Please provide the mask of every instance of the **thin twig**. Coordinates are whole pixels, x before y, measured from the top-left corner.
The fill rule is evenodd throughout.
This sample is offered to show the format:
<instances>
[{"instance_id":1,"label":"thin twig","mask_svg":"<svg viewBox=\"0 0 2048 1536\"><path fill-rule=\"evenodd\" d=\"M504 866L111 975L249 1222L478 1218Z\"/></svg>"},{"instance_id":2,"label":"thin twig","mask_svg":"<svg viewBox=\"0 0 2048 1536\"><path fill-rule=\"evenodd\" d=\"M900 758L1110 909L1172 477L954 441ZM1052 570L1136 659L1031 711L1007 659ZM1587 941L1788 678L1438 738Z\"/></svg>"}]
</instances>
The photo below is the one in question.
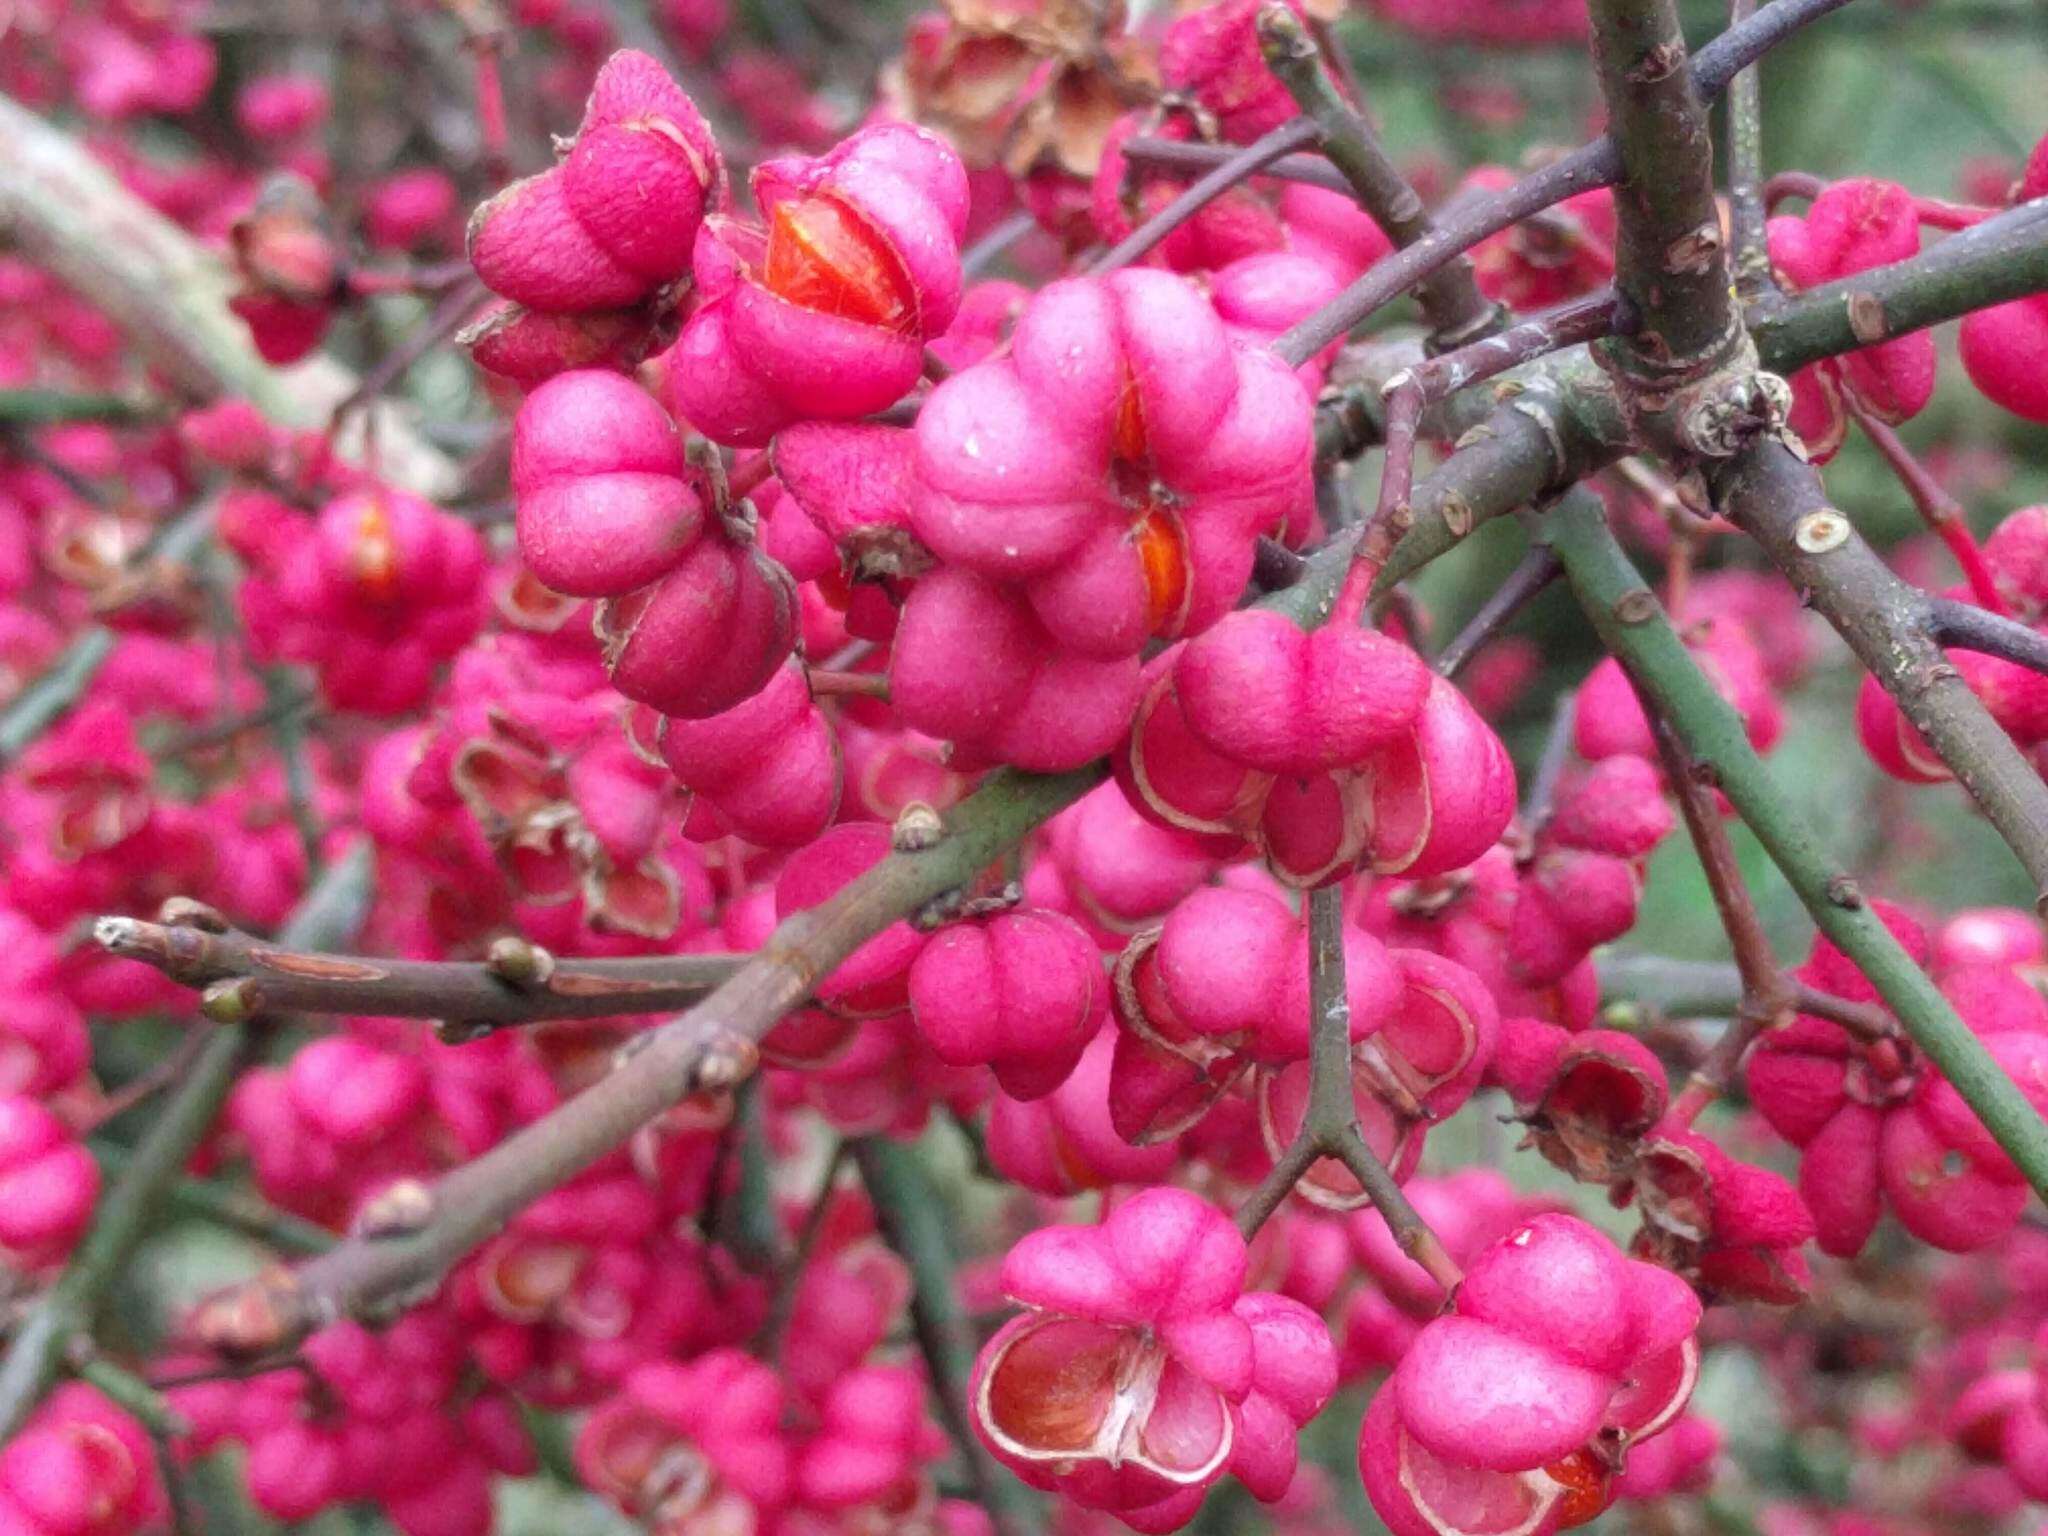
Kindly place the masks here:
<instances>
[{"instance_id":1,"label":"thin twig","mask_svg":"<svg viewBox=\"0 0 2048 1536\"><path fill-rule=\"evenodd\" d=\"M1438 232L1420 196L1396 165L1371 127L1346 99L1325 69L1323 54L1314 35L1295 12L1277 1L1261 9L1257 22L1260 45L1269 68L1293 97L1326 157L1343 174L1357 200L1398 249L1412 246ZM1498 327L1503 311L1480 293L1470 259L1455 255L1416 285L1417 298L1438 344L1458 347Z\"/></svg>"},{"instance_id":2,"label":"thin twig","mask_svg":"<svg viewBox=\"0 0 2048 1536\"><path fill-rule=\"evenodd\" d=\"M1416 1262L1449 1294L1462 1282L1463 1274L1434 1231L1410 1203L1389 1170L1366 1141L1360 1126L1349 1067L1352 1051L1344 940L1343 894L1340 886L1328 885L1313 891L1309 903L1311 986L1311 1080L1306 1128L1320 1147L1340 1158L1379 1212L1403 1252Z\"/></svg>"},{"instance_id":3,"label":"thin twig","mask_svg":"<svg viewBox=\"0 0 2048 1536\"><path fill-rule=\"evenodd\" d=\"M1377 596L1388 589L1382 575L1396 548L1414 525L1413 464L1416 439L1428 408L1463 390L1546 355L1626 329L1613 291L1604 291L1478 339L1398 373L1384 385L1386 453L1376 503L1359 538L1348 597L1361 604L1368 590Z\"/></svg>"},{"instance_id":4,"label":"thin twig","mask_svg":"<svg viewBox=\"0 0 2048 1536\"><path fill-rule=\"evenodd\" d=\"M163 1192L174 1182L213 1123L243 1063L252 1040L253 1022L216 1026L122 1170L98 1203L92 1225L57 1279L15 1331L0 1362L0 1443L14 1436L62 1368L75 1339L89 1337L105 1299L133 1251L165 1207ZM363 912L371 867L366 843L351 858L338 862L323 881L310 890L288 926L296 943L330 943L345 938Z\"/></svg>"},{"instance_id":5,"label":"thin twig","mask_svg":"<svg viewBox=\"0 0 2048 1536\"><path fill-rule=\"evenodd\" d=\"M1489 642L1562 572L1554 553L1546 545L1533 545L1467 622L1435 658L1435 669L1445 678L1454 678L1480 648Z\"/></svg>"},{"instance_id":6,"label":"thin twig","mask_svg":"<svg viewBox=\"0 0 2048 1536\"><path fill-rule=\"evenodd\" d=\"M2010 612L1960 506L1890 426L1863 404L1852 390L1842 389L1843 406L1898 478L1926 526L1939 537L1954 558L1977 602L1994 614Z\"/></svg>"},{"instance_id":7,"label":"thin twig","mask_svg":"<svg viewBox=\"0 0 2048 1536\"><path fill-rule=\"evenodd\" d=\"M1763 163L1761 80L1759 66L1752 64L1737 72L1730 82L1726 109L1729 170L1729 217L1733 272L1739 298L1749 302L1775 292L1766 236L1766 212L1762 187ZM1756 11L1756 0L1732 0L1729 15L1731 29L1746 23Z\"/></svg>"},{"instance_id":8,"label":"thin twig","mask_svg":"<svg viewBox=\"0 0 2048 1536\"><path fill-rule=\"evenodd\" d=\"M1595 958L1602 996L1626 999L1675 1018L1733 1018L1741 1003L1741 974L1731 962L1682 959L1651 954L1606 953ZM1859 1041L1871 1042L1898 1037L1897 1022L1880 1006L1842 998L1794 980L1791 986L1795 1011L1835 1022Z\"/></svg>"},{"instance_id":9,"label":"thin twig","mask_svg":"<svg viewBox=\"0 0 2048 1536\"><path fill-rule=\"evenodd\" d=\"M1574 749L1575 695L1568 691L1560 694L1555 703L1535 770L1530 779L1520 813L1522 823L1531 832L1539 830L1549 819L1563 774L1572 759Z\"/></svg>"},{"instance_id":10,"label":"thin twig","mask_svg":"<svg viewBox=\"0 0 2048 1536\"><path fill-rule=\"evenodd\" d=\"M833 696L858 696L887 700L889 696L889 679L887 673L836 671L819 668L806 670L806 678L813 698Z\"/></svg>"},{"instance_id":11,"label":"thin twig","mask_svg":"<svg viewBox=\"0 0 2048 1536\"><path fill-rule=\"evenodd\" d=\"M963 252L961 263L963 281L970 282L977 280L1014 245L1038 227L1036 218L1027 211L1011 215Z\"/></svg>"},{"instance_id":12,"label":"thin twig","mask_svg":"<svg viewBox=\"0 0 2048 1536\"><path fill-rule=\"evenodd\" d=\"M1616 183L1624 170L1621 154L1613 139L1604 136L1564 156L1494 197L1447 214L1437 235L1381 260L1336 298L1283 335L1274 344L1279 356L1298 364L1483 239L1576 194ZM1775 0L1744 25L1729 29L1700 51L1691 64L1691 87L1704 102L1717 98L1734 73L1807 24L1846 4L1849 0Z\"/></svg>"},{"instance_id":13,"label":"thin twig","mask_svg":"<svg viewBox=\"0 0 2048 1536\"><path fill-rule=\"evenodd\" d=\"M1401 1247L1448 1292L1462 1281L1462 1274L1428 1223L1417 1213L1385 1165L1366 1141L1359 1122L1353 1082L1354 1049L1346 977L1342 889L1334 884L1314 890L1309 899L1311 1052L1308 1102L1301 1126L1270 1172L1237 1210L1237 1224L1247 1238L1256 1233L1313 1165L1325 1157L1336 1157L1353 1174Z\"/></svg>"},{"instance_id":14,"label":"thin twig","mask_svg":"<svg viewBox=\"0 0 2048 1536\"><path fill-rule=\"evenodd\" d=\"M432 311L409 331L397 345L384 352L350 392L333 408L328 425L329 433L338 433L352 415L375 402L431 350L456 332L492 297L479 278L472 275L462 280L436 304Z\"/></svg>"},{"instance_id":15,"label":"thin twig","mask_svg":"<svg viewBox=\"0 0 2048 1536\"><path fill-rule=\"evenodd\" d=\"M1973 311L2048 290L2048 196L2019 205L1933 245L1916 256L1758 305L1750 316L1750 328L1766 367L1785 375L1820 358L1844 354L1962 316Z\"/></svg>"},{"instance_id":16,"label":"thin twig","mask_svg":"<svg viewBox=\"0 0 2048 1536\"><path fill-rule=\"evenodd\" d=\"M2009 617L1994 613L1973 603L1932 595L1925 598L1924 626L1929 636L1941 645L1993 656L2048 675L2048 635Z\"/></svg>"},{"instance_id":17,"label":"thin twig","mask_svg":"<svg viewBox=\"0 0 2048 1536\"><path fill-rule=\"evenodd\" d=\"M852 1152L849 1141L835 1141L819 1180L818 1188L788 1254L765 1322L758 1336L756 1352L764 1358L776 1357L792 1316L798 1291L831 1211L837 1181Z\"/></svg>"},{"instance_id":18,"label":"thin twig","mask_svg":"<svg viewBox=\"0 0 2048 1536\"><path fill-rule=\"evenodd\" d=\"M1314 125L1303 119L1293 119L1273 129L1252 144L1231 154L1101 255L1086 270L1088 275L1101 275L1141 259L1176 230L1227 191L1256 174L1274 160L1307 144L1315 137Z\"/></svg>"},{"instance_id":19,"label":"thin twig","mask_svg":"<svg viewBox=\"0 0 2048 1536\"><path fill-rule=\"evenodd\" d=\"M1122 149L1123 156L1134 163L1156 165L1164 169L1203 173L1227 162L1241 152L1232 146L1207 144L1139 135L1127 140ZM1292 154L1264 166L1258 173L1263 178L1299 183L1347 194L1351 189L1343 174L1318 154Z\"/></svg>"},{"instance_id":20,"label":"thin twig","mask_svg":"<svg viewBox=\"0 0 2048 1536\"><path fill-rule=\"evenodd\" d=\"M758 1064L757 1040L812 993L818 981L874 934L975 878L1001 852L1103 779L1104 767L1100 764L1056 776L998 772L952 813L938 841L894 853L818 906L787 917L762 948L689 1013L636 1037L613 1070L570 1100L408 1199L403 1220L358 1233L294 1272L260 1276L203 1304L196 1322L201 1336L227 1353L269 1353L290 1347L314 1328L340 1318L379 1318L434 1287L452 1265L526 1206L626 1141L639 1128L691 1093L734 1089Z\"/></svg>"},{"instance_id":21,"label":"thin twig","mask_svg":"<svg viewBox=\"0 0 2048 1536\"><path fill-rule=\"evenodd\" d=\"M179 907L172 922L152 923L124 917L102 918L93 936L108 953L154 966L181 984L203 990L210 1014L245 1017L255 1013L334 1014L440 1020L456 1027L444 1033L466 1040L506 1025L669 1011L693 1003L736 973L746 957L718 953L563 960L521 939L500 940L491 959L480 962L429 962L309 952L262 940L216 923L194 920L190 906Z\"/></svg>"},{"instance_id":22,"label":"thin twig","mask_svg":"<svg viewBox=\"0 0 2048 1536\"><path fill-rule=\"evenodd\" d=\"M1780 440L1766 435L1728 460L1708 465L1709 485L1718 509L1759 543L1773 563L1826 619L1897 702L1901 712L1967 790L2027 871L2042 909L2048 910L2048 785L1944 656L1922 622L1927 597L1896 576L1841 512L1830 506L1817 473Z\"/></svg>"},{"instance_id":23,"label":"thin twig","mask_svg":"<svg viewBox=\"0 0 2048 1536\"><path fill-rule=\"evenodd\" d=\"M1701 765L1688 757L1666 720L1644 699L1659 757L1689 832L1740 978L1741 992L1735 1015L1709 1054L1695 1067L1672 1108L1672 1119L1690 1126L1704 1108L1727 1089L1751 1045L1765 1032L1790 1022L1796 1010L1796 992L1777 961L1744 879L1709 782L1701 777Z\"/></svg>"}]
</instances>

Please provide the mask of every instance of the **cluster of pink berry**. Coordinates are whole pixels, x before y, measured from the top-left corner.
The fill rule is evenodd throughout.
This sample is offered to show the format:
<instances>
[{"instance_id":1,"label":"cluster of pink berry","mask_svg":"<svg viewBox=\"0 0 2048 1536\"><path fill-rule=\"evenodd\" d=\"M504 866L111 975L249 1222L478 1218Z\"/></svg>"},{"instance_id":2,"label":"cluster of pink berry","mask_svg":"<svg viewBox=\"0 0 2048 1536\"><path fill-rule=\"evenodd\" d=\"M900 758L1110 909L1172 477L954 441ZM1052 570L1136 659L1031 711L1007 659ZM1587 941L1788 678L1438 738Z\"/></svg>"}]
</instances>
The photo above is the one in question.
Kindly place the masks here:
<instances>
[{"instance_id":1,"label":"cluster of pink berry","mask_svg":"<svg viewBox=\"0 0 2048 1536\"><path fill-rule=\"evenodd\" d=\"M338 82L246 62L187 0L38 0L0 27L0 89L106 125L93 149L130 193L229 254L239 321L272 364L359 344L353 321L388 294L444 301L503 424L443 507L389 458L345 463L339 431L291 431L232 398L158 421L12 429L0 465L0 701L6 721L88 641L85 677L0 774L0 1256L10 1302L49 1283L89 1229L124 1113L161 1086L95 1057L93 1030L145 1014L191 1023L186 992L79 942L89 918L203 901L194 929L275 932L342 854L374 851L377 875L351 948L486 969L493 986L569 998L609 961L750 954L923 838L977 784L1062 772L1095 786L956 891L873 931L760 1037L757 1081L689 1094L608 1152L594 1144L378 1330L325 1313L295 1359L221 1370L272 1318L201 1304L139 1373L167 1411L147 1426L80 1382L59 1387L0 1453L0 1536L155 1536L191 1463L227 1452L257 1509L287 1524L368 1505L406 1536L489 1536L498 1488L542 1459L659 1536L994 1536L947 1462L1055 1495L1061 1536L1183 1528L1229 1476L1290 1536L1347 1528L1301 1433L1350 1388L1363 1491L1393 1536L1543 1536L1707 1486L1724 1431L1688 1410L1706 1344L1748 1350L1799 1424L1941 1459L1898 1536L2048 1503L2048 1242L2024 1225L2025 1175L1842 951L1818 939L1738 1077L1749 1114L1702 1112L1721 1091L1692 1037L1602 1006L1602 951L1637 928L1651 861L1678 821L1657 728L1617 660L1568 689L1554 758L1525 803L1505 738L1536 655L1494 692L1431 667L1427 615L1367 616L1368 555L1310 620L1261 590L1348 535L1323 430L1361 393L1357 350L1283 356L1272 344L1395 251L1352 197L1294 180L1247 176L1125 262L1195 175L1160 147L1225 156L1298 117L1265 55L1274 26L1322 27L1323 0L1220 0L1125 25L1121 7L959 0L913 22L901 71L858 126L783 59L744 46L722 0L663 0L649 12L707 110L595 0L394 8L396 30L461 25L478 141L450 171L423 152L448 126L421 116L372 168L339 165ZM279 1229L403 1241L448 1171L497 1151L595 1083L630 1080L644 1024L632 1013L462 1034L380 1016L267 1022L187 1173L227 1174ZM1745 571L1690 568L1718 532L1676 489L1655 509L1610 491L1615 524L1673 560L1668 604L1692 660L1766 753L1810 652L1794 595ZM1927 924L1879 909L1998 1069L2048 1112L2048 944L2033 917L1997 908ZM839 1178L839 1147L968 1139L986 1256L959 1271L963 1319L937 1318L884 1207ZM1778 285L1810 290L1915 256L1924 232L1988 215L1862 179L1811 186L1767 234ZM153 383L98 307L13 257L0 262L0 384L125 398ZM1525 315L1598 293L1616 279L1617 194L1600 188L1479 241L1469 263L1483 298ZM1938 349L1922 330L1799 369L1788 424L1823 463L1855 422L1903 423L1934 398ZM1966 321L1962 365L1983 396L2048 421L2048 299L2032 295ZM1378 18L1429 43L1578 43L1579 0L1373 0ZM2048 507L2023 507L1963 559L1966 601L2048 630ZM2048 682L2016 663L1957 649L1952 662L2010 736L2048 766ZM1608 1212L1448 1158L1504 1120ZM1903 780L1948 774L1874 681L1857 709L1869 754ZM521 180L500 63L514 41L535 112L576 128ZM1870 1355L1884 1326L1929 1346L1889 1367L1890 1402L1832 1391L1834 1339ZM202 124L219 62L240 147L172 155L178 122ZM1817 1502L1766 1509L1768 1536L1874 1536ZM1837 1285L1881 1314L1786 1326L1744 1302L1793 1307ZM1422 166L1430 199L1495 196L1517 176ZM376 963L264 953L299 980L359 981ZM969 250L1020 214L1032 223L992 280ZM1342 998L1313 995L1318 935L1342 952ZM1859 1254L1936 1276L1900 1300ZM1327 1150L1332 1060L1354 1160ZM2048 139L2008 195L2048 194ZM173 552L206 519L204 558Z\"/></svg>"},{"instance_id":2,"label":"cluster of pink berry","mask_svg":"<svg viewBox=\"0 0 2048 1536\"><path fill-rule=\"evenodd\" d=\"M1983 541L1977 579L1947 595L2003 613L2039 629L2048 610L2048 505L2018 508L2003 519ZM2036 754L2048 740L2048 679L2011 661L1957 647L1949 658L2001 727L2020 745ZM1857 700L1857 725L1864 747L1884 772L1911 783L1943 782L1953 775L1872 679L1866 680Z\"/></svg>"}]
</instances>

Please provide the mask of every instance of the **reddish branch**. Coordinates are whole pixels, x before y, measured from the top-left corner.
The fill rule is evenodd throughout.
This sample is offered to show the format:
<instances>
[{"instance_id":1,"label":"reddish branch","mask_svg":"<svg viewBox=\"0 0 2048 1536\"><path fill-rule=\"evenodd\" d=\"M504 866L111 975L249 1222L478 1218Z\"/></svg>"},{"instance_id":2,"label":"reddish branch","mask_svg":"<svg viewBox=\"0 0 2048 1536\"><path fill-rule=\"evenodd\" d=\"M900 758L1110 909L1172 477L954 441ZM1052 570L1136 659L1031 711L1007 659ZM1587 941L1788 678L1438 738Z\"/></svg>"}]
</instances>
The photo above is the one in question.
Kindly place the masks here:
<instances>
[{"instance_id":1,"label":"reddish branch","mask_svg":"<svg viewBox=\"0 0 2048 1536\"><path fill-rule=\"evenodd\" d=\"M1845 408L1900 481L1926 526L1940 538L1956 561L1977 602L1994 613L2004 614L2009 611L1969 526L1962 508L1887 423L1877 417L1849 390L1842 391Z\"/></svg>"},{"instance_id":2,"label":"reddish branch","mask_svg":"<svg viewBox=\"0 0 2048 1536\"><path fill-rule=\"evenodd\" d=\"M1789 1023L1797 1011L1797 993L1777 961L1744 880L1714 795L1711 768L1690 757L1661 716L1645 701L1662 766L1693 843L1740 978L1740 997L1733 1019L1706 1058L1695 1067L1672 1109L1673 1119L1689 1126L1704 1108L1726 1090L1753 1042L1768 1030Z\"/></svg>"},{"instance_id":3,"label":"reddish branch","mask_svg":"<svg viewBox=\"0 0 2048 1536\"><path fill-rule=\"evenodd\" d=\"M1227 155L1163 207L1099 257L1087 270L1092 276L1110 272L1142 258L1220 195L1270 166L1272 162L1314 139L1314 126L1304 119L1294 119L1270 131L1252 144Z\"/></svg>"}]
</instances>

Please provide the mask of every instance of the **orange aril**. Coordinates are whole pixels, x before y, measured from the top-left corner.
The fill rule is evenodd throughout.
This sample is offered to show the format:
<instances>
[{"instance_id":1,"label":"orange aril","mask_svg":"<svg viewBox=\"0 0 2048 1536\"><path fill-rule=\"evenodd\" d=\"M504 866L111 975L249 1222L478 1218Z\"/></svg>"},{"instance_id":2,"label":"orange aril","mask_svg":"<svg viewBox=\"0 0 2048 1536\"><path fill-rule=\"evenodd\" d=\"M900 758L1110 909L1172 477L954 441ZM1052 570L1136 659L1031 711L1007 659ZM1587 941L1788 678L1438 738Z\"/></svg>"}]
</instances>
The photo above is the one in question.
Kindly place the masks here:
<instances>
[{"instance_id":1,"label":"orange aril","mask_svg":"<svg viewBox=\"0 0 2048 1536\"><path fill-rule=\"evenodd\" d=\"M762 281L771 292L800 307L908 333L915 325L916 295L902 261L884 238L846 204L826 194L779 202L771 212Z\"/></svg>"},{"instance_id":2,"label":"orange aril","mask_svg":"<svg viewBox=\"0 0 2048 1536\"><path fill-rule=\"evenodd\" d=\"M1181 532L1172 518L1155 509L1144 512L1132 526L1132 536L1146 589L1148 633L1164 634L1179 619L1187 600L1189 574L1186 547Z\"/></svg>"},{"instance_id":3,"label":"orange aril","mask_svg":"<svg viewBox=\"0 0 2048 1536\"><path fill-rule=\"evenodd\" d=\"M1127 372L1118 398L1113 429L1112 451L1116 460L1123 466L1144 466L1149 460L1149 441L1142 403L1136 382Z\"/></svg>"},{"instance_id":4,"label":"orange aril","mask_svg":"<svg viewBox=\"0 0 2048 1536\"><path fill-rule=\"evenodd\" d=\"M353 563L356 580L364 595L375 601L388 601L395 597L398 580L396 547L389 516L381 501L373 499L366 503L357 520Z\"/></svg>"},{"instance_id":5,"label":"orange aril","mask_svg":"<svg viewBox=\"0 0 2048 1536\"><path fill-rule=\"evenodd\" d=\"M1603 1512L1611 1501L1611 1473L1591 1450L1582 1449L1544 1468L1544 1472L1566 1489L1557 1507L1559 1519L1558 1530L1569 1529L1586 1524Z\"/></svg>"}]
</instances>

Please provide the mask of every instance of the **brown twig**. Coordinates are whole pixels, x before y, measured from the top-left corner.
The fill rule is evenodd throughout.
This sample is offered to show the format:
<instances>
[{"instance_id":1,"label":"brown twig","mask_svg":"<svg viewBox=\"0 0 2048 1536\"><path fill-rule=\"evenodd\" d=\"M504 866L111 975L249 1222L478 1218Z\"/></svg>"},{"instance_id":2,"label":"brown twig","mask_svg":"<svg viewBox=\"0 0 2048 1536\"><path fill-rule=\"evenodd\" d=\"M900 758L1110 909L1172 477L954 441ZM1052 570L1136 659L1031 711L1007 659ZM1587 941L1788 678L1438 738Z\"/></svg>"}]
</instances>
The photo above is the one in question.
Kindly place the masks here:
<instances>
[{"instance_id":1,"label":"brown twig","mask_svg":"<svg viewBox=\"0 0 2048 1536\"><path fill-rule=\"evenodd\" d=\"M1601 955L1596 962L1603 997L1618 996L1673 1017L1733 1017L1741 1005L1741 974L1733 963L1677 959L1658 955L1622 953ZM1795 1011L1834 1022L1858 1040L1868 1042L1897 1038L1900 1030L1893 1016L1879 1005L1844 999L1788 977Z\"/></svg>"},{"instance_id":2,"label":"brown twig","mask_svg":"<svg viewBox=\"0 0 2048 1536\"><path fill-rule=\"evenodd\" d=\"M1977 803L2027 871L2043 910L2048 910L2048 785L1989 713L1928 631L1928 597L1896 576L1841 512L1829 505L1817 473L1775 436L1760 437L1732 459L1708 466L1710 488L1721 511L1759 543L1772 561L1826 619L1897 702L1902 713Z\"/></svg>"},{"instance_id":3,"label":"brown twig","mask_svg":"<svg viewBox=\"0 0 2048 1536\"><path fill-rule=\"evenodd\" d=\"M1724 359L1741 335L1729 287L1729 272L1712 174L1712 153L1705 102L1686 68L1687 53L1675 0L1600 0L1591 7L1595 61L1622 172L1615 196L1618 229L1616 285L1642 314L1641 330L1612 353L1643 386L1643 392L1692 379Z\"/></svg>"},{"instance_id":4,"label":"brown twig","mask_svg":"<svg viewBox=\"0 0 2048 1536\"><path fill-rule=\"evenodd\" d=\"M690 1005L731 977L747 957L722 953L562 960L523 939L502 939L483 962L428 962L298 951L241 933L190 902L177 902L157 924L124 917L103 917L94 926L94 939L111 954L151 965L183 985L201 989L209 1018L246 1018L259 1013L331 1014L440 1020L452 1026L446 1035L467 1040L506 1025L668 1011Z\"/></svg>"},{"instance_id":5,"label":"brown twig","mask_svg":"<svg viewBox=\"0 0 2048 1536\"><path fill-rule=\"evenodd\" d=\"M1294 99L1327 159L1340 171L1356 199L1398 249L1414 246L1438 232L1417 190L1399 170L1371 126L1345 97L1326 70L1322 49L1303 19L1282 3L1263 6L1256 21L1260 44L1268 66ZM1502 309L1481 295L1470 259L1455 254L1417 284L1416 294L1437 344L1456 347L1484 335L1501 324Z\"/></svg>"},{"instance_id":6,"label":"brown twig","mask_svg":"<svg viewBox=\"0 0 2048 1536\"><path fill-rule=\"evenodd\" d=\"M613 1071L563 1105L428 1187L414 1185L351 1238L294 1271L258 1277L203 1304L196 1322L202 1337L228 1354L268 1353L289 1348L314 1329L341 1318L380 1319L431 1292L452 1265L527 1205L624 1142L640 1127L691 1093L733 1089L754 1070L759 1039L812 992L818 981L870 936L975 878L998 854L1102 780L1099 764L1062 775L999 773L952 813L936 842L923 837L881 862L817 907L791 915L723 985L682 1016L635 1038Z\"/></svg>"},{"instance_id":7,"label":"brown twig","mask_svg":"<svg viewBox=\"0 0 2048 1536\"><path fill-rule=\"evenodd\" d=\"M1561 567L1549 547L1538 545L1531 547L1518 564L1481 605L1464 627L1447 643L1435 659L1435 669L1445 678L1454 678L1475 655L1561 574Z\"/></svg>"},{"instance_id":8,"label":"brown twig","mask_svg":"<svg viewBox=\"0 0 2048 1536\"><path fill-rule=\"evenodd\" d=\"M2014 619L1990 612L1976 604L1939 596L1925 597L1924 628L1938 644L1993 656L2048 675L2048 636Z\"/></svg>"},{"instance_id":9,"label":"brown twig","mask_svg":"<svg viewBox=\"0 0 2048 1536\"><path fill-rule=\"evenodd\" d=\"M1751 1045L1765 1032L1790 1022L1796 1010L1796 992L1777 960L1749 893L1711 787L1711 778L1685 751L1662 716L1644 699L1659 757L1689 833L1740 978L1740 995L1734 1017L1708 1055L1694 1068L1672 1108L1672 1119L1689 1127L1705 1107L1726 1090Z\"/></svg>"},{"instance_id":10,"label":"brown twig","mask_svg":"<svg viewBox=\"0 0 2048 1536\"><path fill-rule=\"evenodd\" d=\"M846 696L866 697L887 700L890 695L888 674L877 672L859 672L819 669L809 669L806 674L810 692L814 698Z\"/></svg>"},{"instance_id":11,"label":"brown twig","mask_svg":"<svg viewBox=\"0 0 2048 1536\"><path fill-rule=\"evenodd\" d=\"M1302 147L1314 138L1314 127L1304 119L1294 119L1273 129L1247 147L1231 153L1100 256L1086 270L1089 275L1102 275L1140 259L1221 195L1261 171L1278 158Z\"/></svg>"}]
</instances>

